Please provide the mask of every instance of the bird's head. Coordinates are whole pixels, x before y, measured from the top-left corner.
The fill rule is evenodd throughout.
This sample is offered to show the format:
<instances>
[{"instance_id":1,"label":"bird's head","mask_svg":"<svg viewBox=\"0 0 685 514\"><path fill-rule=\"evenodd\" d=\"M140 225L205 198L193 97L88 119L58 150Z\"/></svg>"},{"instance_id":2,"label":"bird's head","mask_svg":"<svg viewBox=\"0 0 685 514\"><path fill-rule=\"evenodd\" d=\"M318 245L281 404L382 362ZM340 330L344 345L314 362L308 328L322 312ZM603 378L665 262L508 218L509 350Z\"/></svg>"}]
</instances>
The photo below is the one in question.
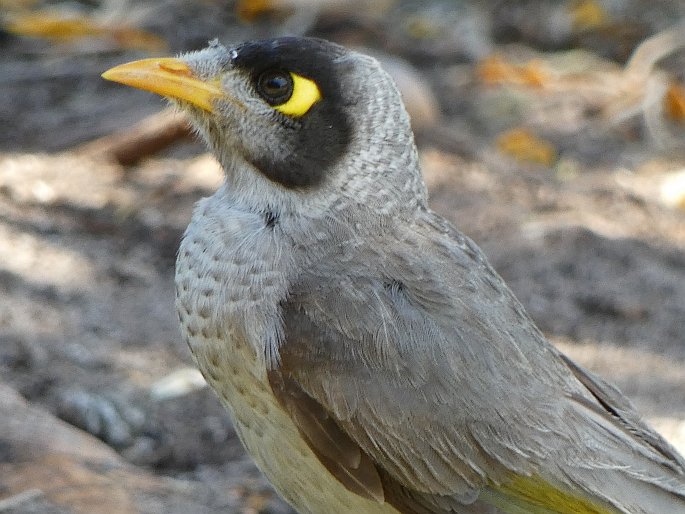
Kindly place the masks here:
<instances>
[{"instance_id":1,"label":"bird's head","mask_svg":"<svg viewBox=\"0 0 685 514\"><path fill-rule=\"evenodd\" d=\"M332 200L343 198L358 202L374 202L379 208L424 203L425 193L417 162L416 151L408 118L399 94L392 81L374 59L320 39L288 37L244 43L231 49L213 41L207 49L173 58L153 58L121 65L104 72L104 78L160 94L170 99L190 115L191 121L207 142L226 172L228 187L244 201L269 204L281 210L297 205L300 211L305 203L308 209L330 207Z\"/></svg>"}]
</instances>

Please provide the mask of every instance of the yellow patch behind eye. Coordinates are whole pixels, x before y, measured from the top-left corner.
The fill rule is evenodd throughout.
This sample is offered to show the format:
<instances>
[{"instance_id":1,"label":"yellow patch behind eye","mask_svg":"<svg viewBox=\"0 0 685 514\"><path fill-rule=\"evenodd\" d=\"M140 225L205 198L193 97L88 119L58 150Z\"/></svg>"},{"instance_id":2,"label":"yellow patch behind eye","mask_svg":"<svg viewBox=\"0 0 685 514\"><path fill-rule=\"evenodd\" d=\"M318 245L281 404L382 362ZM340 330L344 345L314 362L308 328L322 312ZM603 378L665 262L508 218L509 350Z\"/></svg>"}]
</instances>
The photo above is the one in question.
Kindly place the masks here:
<instances>
[{"instance_id":1,"label":"yellow patch behind eye","mask_svg":"<svg viewBox=\"0 0 685 514\"><path fill-rule=\"evenodd\" d=\"M291 72L290 73L293 83L293 93L287 101L273 108L286 115L299 117L307 113L315 103L321 99L321 94L316 82Z\"/></svg>"}]
</instances>

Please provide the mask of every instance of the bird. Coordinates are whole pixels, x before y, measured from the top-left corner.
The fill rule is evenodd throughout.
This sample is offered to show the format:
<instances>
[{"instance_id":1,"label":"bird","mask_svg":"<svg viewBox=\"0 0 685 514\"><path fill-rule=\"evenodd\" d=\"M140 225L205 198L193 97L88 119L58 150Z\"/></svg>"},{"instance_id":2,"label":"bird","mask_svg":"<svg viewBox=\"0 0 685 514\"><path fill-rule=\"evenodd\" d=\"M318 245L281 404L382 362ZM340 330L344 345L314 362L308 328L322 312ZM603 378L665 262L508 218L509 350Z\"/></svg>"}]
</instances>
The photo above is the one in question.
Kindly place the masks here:
<instances>
[{"instance_id":1,"label":"bird","mask_svg":"<svg viewBox=\"0 0 685 514\"><path fill-rule=\"evenodd\" d=\"M224 170L224 180L213 195L198 201L179 247L175 274L176 306L183 336L201 373L229 411L243 446L283 498L300 513L428 514L433 513L589 513L685 513L685 460L640 415L618 389L574 362L550 344L476 244L430 208L409 118L393 81L374 58L325 40L305 37L277 37L227 47L215 40L205 49L170 58L152 58L119 65L105 72L103 78L163 95L185 112Z\"/></svg>"}]
</instances>

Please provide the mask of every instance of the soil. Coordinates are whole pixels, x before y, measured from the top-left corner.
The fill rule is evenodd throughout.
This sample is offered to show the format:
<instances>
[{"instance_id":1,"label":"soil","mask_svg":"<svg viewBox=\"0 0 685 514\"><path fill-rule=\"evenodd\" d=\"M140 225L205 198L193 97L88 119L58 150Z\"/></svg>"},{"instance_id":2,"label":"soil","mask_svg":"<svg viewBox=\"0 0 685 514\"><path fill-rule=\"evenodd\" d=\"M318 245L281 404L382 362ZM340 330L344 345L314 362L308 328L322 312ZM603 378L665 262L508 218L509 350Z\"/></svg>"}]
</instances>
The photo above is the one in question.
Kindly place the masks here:
<instances>
[{"instance_id":1,"label":"soil","mask_svg":"<svg viewBox=\"0 0 685 514\"><path fill-rule=\"evenodd\" d=\"M225 43L288 32L316 35L368 50L394 69L413 119L432 206L481 246L548 338L573 358L616 384L675 446L685 453L685 173L682 117L645 101L659 84L679 83L683 53L676 44L636 87L624 74L629 53L647 38L669 28L685 11L678 1L650 3L650 17L642 16L642 2L625 2L621 12L604 5L604 23L581 31L553 29L550 14L560 2L463 3L431 1L428 9L409 2L361 8L353 2L323 2L311 13L293 1L251 17L245 3L158 1L149 1L150 12L126 20L164 39L170 52L199 48L216 35ZM194 512L291 513L245 455L224 409L198 378L178 330L173 304L173 272L176 249L196 201L219 186L222 171L201 143L177 129L166 149L125 165L113 158L108 146L132 133L131 127L166 107L155 96L101 80L98 75L112 65L151 55L149 49L130 49L105 38L53 41L16 35L0 32L0 121L5 128L0 133L0 512L24 513L109 512ZM503 143L503 133L522 128L540 139L524 139L524 148L546 148L540 159ZM86 15L121 19L117 2L75 4ZM509 73L488 79L483 64L494 54L510 67ZM62 3L37 2L29 9L65 8Z\"/></svg>"}]
</instances>

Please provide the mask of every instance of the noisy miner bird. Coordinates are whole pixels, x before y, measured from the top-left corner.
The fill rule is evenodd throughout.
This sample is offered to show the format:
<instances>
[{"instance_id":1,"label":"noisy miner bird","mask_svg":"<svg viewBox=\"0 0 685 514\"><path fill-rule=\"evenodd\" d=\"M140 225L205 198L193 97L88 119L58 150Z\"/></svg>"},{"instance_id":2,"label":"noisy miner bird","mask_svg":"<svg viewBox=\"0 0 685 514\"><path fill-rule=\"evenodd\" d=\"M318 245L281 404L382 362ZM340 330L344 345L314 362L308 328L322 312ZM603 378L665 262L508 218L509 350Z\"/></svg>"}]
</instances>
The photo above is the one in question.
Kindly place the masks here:
<instances>
[{"instance_id":1,"label":"noisy miner bird","mask_svg":"<svg viewBox=\"0 0 685 514\"><path fill-rule=\"evenodd\" d=\"M114 67L104 78L165 95L186 112L225 170L225 181L214 195L199 201L179 249L176 271L176 302L182 331L201 371L230 412L243 445L283 497L300 513L685 513L685 462L674 449L644 422L618 390L582 368L550 345L476 245L429 208L409 120L393 81L372 58L319 39L290 37L250 42L229 49L214 41L204 50L174 58L148 59Z\"/></svg>"}]
</instances>

